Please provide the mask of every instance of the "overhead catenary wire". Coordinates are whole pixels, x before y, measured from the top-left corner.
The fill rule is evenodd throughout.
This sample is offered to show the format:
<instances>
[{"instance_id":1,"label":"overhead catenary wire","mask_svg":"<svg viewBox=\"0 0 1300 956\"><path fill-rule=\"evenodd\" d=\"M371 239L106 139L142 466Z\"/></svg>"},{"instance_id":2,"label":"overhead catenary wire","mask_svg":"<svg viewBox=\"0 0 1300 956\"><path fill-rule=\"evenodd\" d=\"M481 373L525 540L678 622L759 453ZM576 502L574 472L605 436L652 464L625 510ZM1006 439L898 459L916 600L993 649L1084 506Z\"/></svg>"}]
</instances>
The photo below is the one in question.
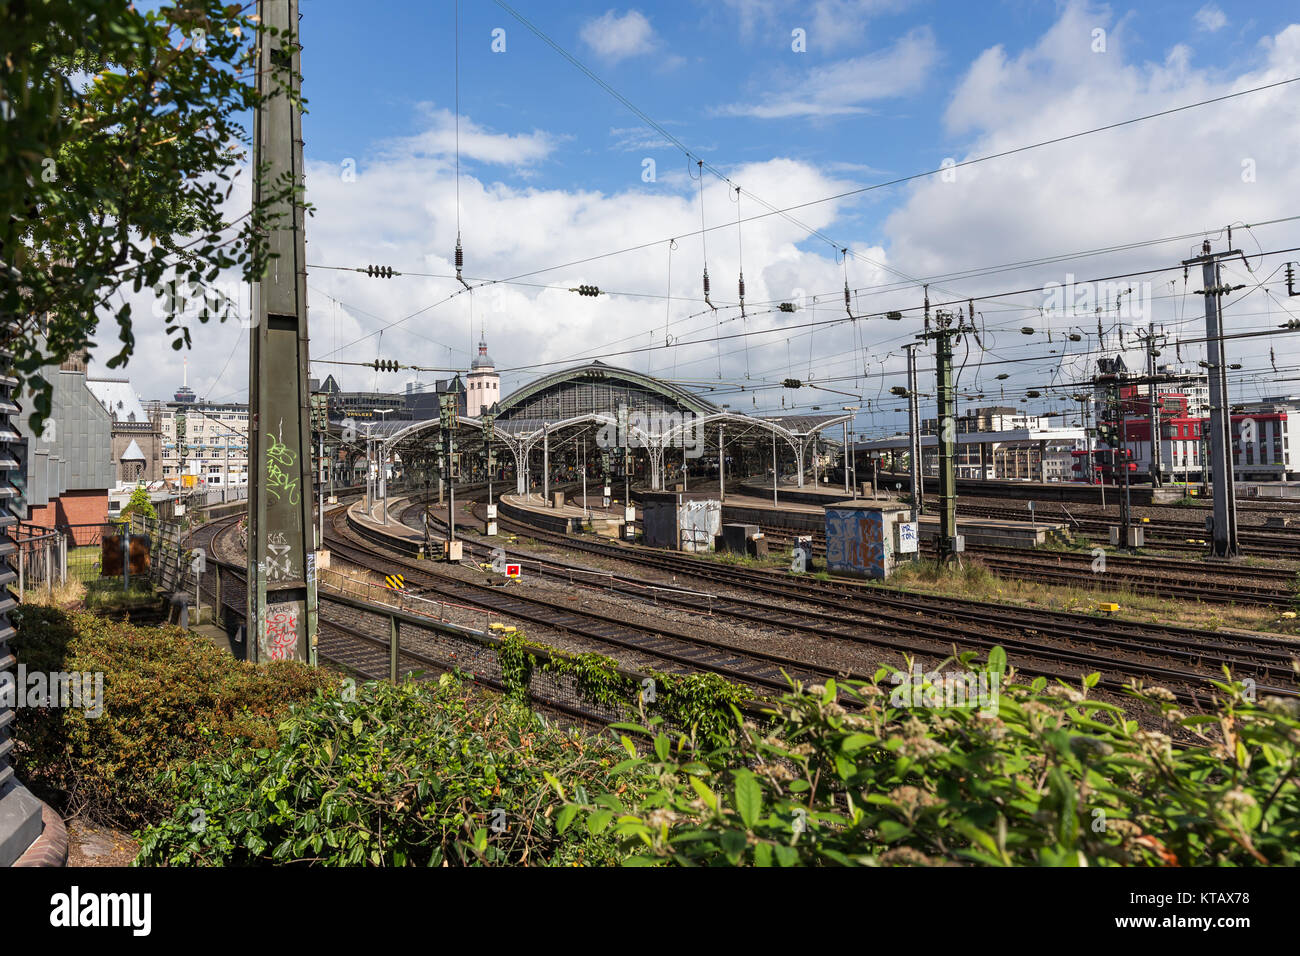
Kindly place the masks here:
<instances>
[{"instance_id":1,"label":"overhead catenary wire","mask_svg":"<svg viewBox=\"0 0 1300 956\"><path fill-rule=\"evenodd\" d=\"M1300 80L1298 76L1252 88L1093 128L953 164L945 163L937 169L845 192L831 198L842 198L975 164L1113 129L1258 92L1283 86ZM707 166L710 172L731 186L735 186L731 179L700 157L680 140L591 70L532 22L502 0L494 0L496 4L517 20L581 72L691 159L696 159L702 171ZM840 245L820 230L810 227L789 215L791 211L814 203L778 208L756 196L755 200L770 210L769 215L780 215L810 235L815 236L835 248ZM858 258L919 284L916 278L864 256L853 255ZM940 291L949 292L939 286Z\"/></svg>"}]
</instances>

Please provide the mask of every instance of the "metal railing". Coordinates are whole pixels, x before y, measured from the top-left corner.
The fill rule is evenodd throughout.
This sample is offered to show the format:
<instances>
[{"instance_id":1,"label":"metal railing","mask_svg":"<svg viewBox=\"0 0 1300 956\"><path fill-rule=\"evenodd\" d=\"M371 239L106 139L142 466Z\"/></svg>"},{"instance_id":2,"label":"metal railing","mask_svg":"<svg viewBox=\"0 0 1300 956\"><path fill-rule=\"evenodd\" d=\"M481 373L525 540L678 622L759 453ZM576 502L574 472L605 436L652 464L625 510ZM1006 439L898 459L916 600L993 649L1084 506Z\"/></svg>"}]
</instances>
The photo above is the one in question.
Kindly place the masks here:
<instances>
[{"instance_id":1,"label":"metal railing","mask_svg":"<svg viewBox=\"0 0 1300 956\"><path fill-rule=\"evenodd\" d=\"M175 590L182 582L181 523L132 515L126 521L61 525L51 528L24 523L13 526L12 532L17 548L12 560L17 574L18 601L23 601L28 594L38 591L51 595L54 588L72 580L90 588L130 590L132 579L144 580L165 590Z\"/></svg>"},{"instance_id":2,"label":"metal railing","mask_svg":"<svg viewBox=\"0 0 1300 956\"><path fill-rule=\"evenodd\" d=\"M17 599L21 604L30 594L43 592L52 598L54 588L66 582L68 572L66 538L59 530L20 524L13 527L12 536L17 547L11 560L16 574Z\"/></svg>"}]
</instances>

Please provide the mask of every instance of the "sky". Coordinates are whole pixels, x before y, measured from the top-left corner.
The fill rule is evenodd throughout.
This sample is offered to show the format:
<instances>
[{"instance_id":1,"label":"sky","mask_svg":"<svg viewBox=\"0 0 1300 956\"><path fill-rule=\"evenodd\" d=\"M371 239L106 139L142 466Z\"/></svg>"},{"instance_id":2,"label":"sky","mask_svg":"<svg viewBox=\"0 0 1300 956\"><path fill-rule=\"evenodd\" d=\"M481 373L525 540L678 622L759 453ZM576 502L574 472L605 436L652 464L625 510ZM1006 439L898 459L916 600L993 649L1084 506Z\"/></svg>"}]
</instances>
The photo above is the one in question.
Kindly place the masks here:
<instances>
[{"instance_id":1,"label":"sky","mask_svg":"<svg viewBox=\"0 0 1300 956\"><path fill-rule=\"evenodd\" d=\"M905 346L917 341L926 286L936 308L973 308L979 332L958 344L960 408L1004 403L1039 412L1067 408L1071 387L1093 373L1097 355L1122 353L1131 367L1144 361L1137 329L1162 335L1161 360L1196 366L1205 325L1199 268L1185 279L1181 261L1199 253L1202 240L1247 254L1223 263L1225 281L1245 286L1224 303L1231 331L1263 330L1300 315L1282 280L1282 263L1299 257L1300 228L1300 209L1300 82L1029 149L1019 148L1300 76L1300 13L1293 3L945 3L916 0L724 0L631 6L518 0L509 5L555 45L492 0L465 0L453 2L302 0L304 123L311 349L315 377L333 373L346 389L397 389L447 373L381 373L336 363L389 359L430 368L464 368L482 330L507 392L539 375L592 358L679 381L740 412L767 413L860 406L855 426L863 435L892 434L906 423L889 388L905 384ZM232 324L195 327L188 382L202 397L231 401L247 398L247 332ZM1295 333L1231 341L1234 398L1300 393L1300 340ZM171 396L183 372L144 291L136 357L124 371L144 398ZM460 231L470 292L454 280L453 251ZM933 393L931 345L920 347L921 391ZM375 263L404 274L379 280L346 270ZM568 289L591 283L609 294L584 298ZM703 301L702 274L707 261L713 307ZM737 279L743 270L747 305L741 315Z\"/></svg>"}]
</instances>

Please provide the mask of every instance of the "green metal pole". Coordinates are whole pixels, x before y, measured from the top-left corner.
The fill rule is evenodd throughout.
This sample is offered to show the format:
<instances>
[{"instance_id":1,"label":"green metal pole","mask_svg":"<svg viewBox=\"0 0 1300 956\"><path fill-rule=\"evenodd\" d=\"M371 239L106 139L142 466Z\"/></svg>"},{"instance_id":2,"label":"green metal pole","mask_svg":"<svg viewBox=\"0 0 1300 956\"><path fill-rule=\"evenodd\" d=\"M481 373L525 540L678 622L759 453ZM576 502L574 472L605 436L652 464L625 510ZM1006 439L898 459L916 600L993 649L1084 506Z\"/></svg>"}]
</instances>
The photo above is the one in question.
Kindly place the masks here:
<instances>
[{"instance_id":1,"label":"green metal pole","mask_svg":"<svg viewBox=\"0 0 1300 956\"><path fill-rule=\"evenodd\" d=\"M953 364L952 329L944 328L936 332L937 395L940 432L939 437L940 463L939 485L940 507L940 525L938 553L941 561L948 562L955 556L956 517L955 462L955 394L953 386Z\"/></svg>"},{"instance_id":2,"label":"green metal pole","mask_svg":"<svg viewBox=\"0 0 1300 956\"><path fill-rule=\"evenodd\" d=\"M304 222L303 168L300 91L299 0L258 2L259 22L269 30L259 44L258 87L266 96L255 113L254 168L266 170L253 184L257 202L284 181L292 182L294 193L277 198L266 237L272 257L255 287L254 328L250 330L250 489L248 549L248 623L250 656L257 662L280 660L316 661L317 615L315 553L311 546L313 471L311 465L309 370Z\"/></svg>"}]
</instances>

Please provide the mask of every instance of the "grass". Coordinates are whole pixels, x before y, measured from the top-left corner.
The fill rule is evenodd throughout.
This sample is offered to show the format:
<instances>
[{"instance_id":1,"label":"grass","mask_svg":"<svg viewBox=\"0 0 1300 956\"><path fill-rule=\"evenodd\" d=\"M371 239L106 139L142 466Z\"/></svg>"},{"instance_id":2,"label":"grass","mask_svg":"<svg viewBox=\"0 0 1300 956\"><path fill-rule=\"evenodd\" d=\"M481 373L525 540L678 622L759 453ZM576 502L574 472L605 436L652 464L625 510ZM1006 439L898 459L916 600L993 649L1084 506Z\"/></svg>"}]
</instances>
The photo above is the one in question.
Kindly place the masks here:
<instances>
[{"instance_id":1,"label":"grass","mask_svg":"<svg viewBox=\"0 0 1300 956\"><path fill-rule=\"evenodd\" d=\"M145 607L158 603L158 597L152 584L147 578L133 577L129 590L124 590L120 578L99 578L83 583L84 589L82 604L89 611L106 612Z\"/></svg>"},{"instance_id":2,"label":"grass","mask_svg":"<svg viewBox=\"0 0 1300 956\"><path fill-rule=\"evenodd\" d=\"M1027 607L1102 615L1097 609L1099 604L1116 603L1121 611L1109 616L1124 620L1162 625L1173 624L1212 630L1225 627L1300 636L1300 619L1282 619L1282 609L1243 605L1220 605L1178 600L1140 593L1123 588L1093 588L1044 584L1038 581L999 577L975 558L966 557L960 569L941 568L930 560L899 566L888 582L873 583L872 586L915 591L946 597L963 598Z\"/></svg>"},{"instance_id":3,"label":"grass","mask_svg":"<svg viewBox=\"0 0 1300 956\"><path fill-rule=\"evenodd\" d=\"M763 569L777 567L785 568L789 566L789 560L787 556L769 554L766 558L759 558L727 552L704 551L706 552L695 552L694 556L720 564L755 569Z\"/></svg>"},{"instance_id":4,"label":"grass","mask_svg":"<svg viewBox=\"0 0 1300 956\"><path fill-rule=\"evenodd\" d=\"M86 593L86 585L70 573L68 579L62 584L56 585L51 592L43 588L29 589L24 592L23 603L51 607L69 607L79 604L83 599Z\"/></svg>"},{"instance_id":5,"label":"grass","mask_svg":"<svg viewBox=\"0 0 1300 956\"><path fill-rule=\"evenodd\" d=\"M100 563L102 556L102 550L99 544L69 548L67 555L67 562L68 574L70 578L74 577L83 582L98 579L100 572Z\"/></svg>"}]
</instances>

